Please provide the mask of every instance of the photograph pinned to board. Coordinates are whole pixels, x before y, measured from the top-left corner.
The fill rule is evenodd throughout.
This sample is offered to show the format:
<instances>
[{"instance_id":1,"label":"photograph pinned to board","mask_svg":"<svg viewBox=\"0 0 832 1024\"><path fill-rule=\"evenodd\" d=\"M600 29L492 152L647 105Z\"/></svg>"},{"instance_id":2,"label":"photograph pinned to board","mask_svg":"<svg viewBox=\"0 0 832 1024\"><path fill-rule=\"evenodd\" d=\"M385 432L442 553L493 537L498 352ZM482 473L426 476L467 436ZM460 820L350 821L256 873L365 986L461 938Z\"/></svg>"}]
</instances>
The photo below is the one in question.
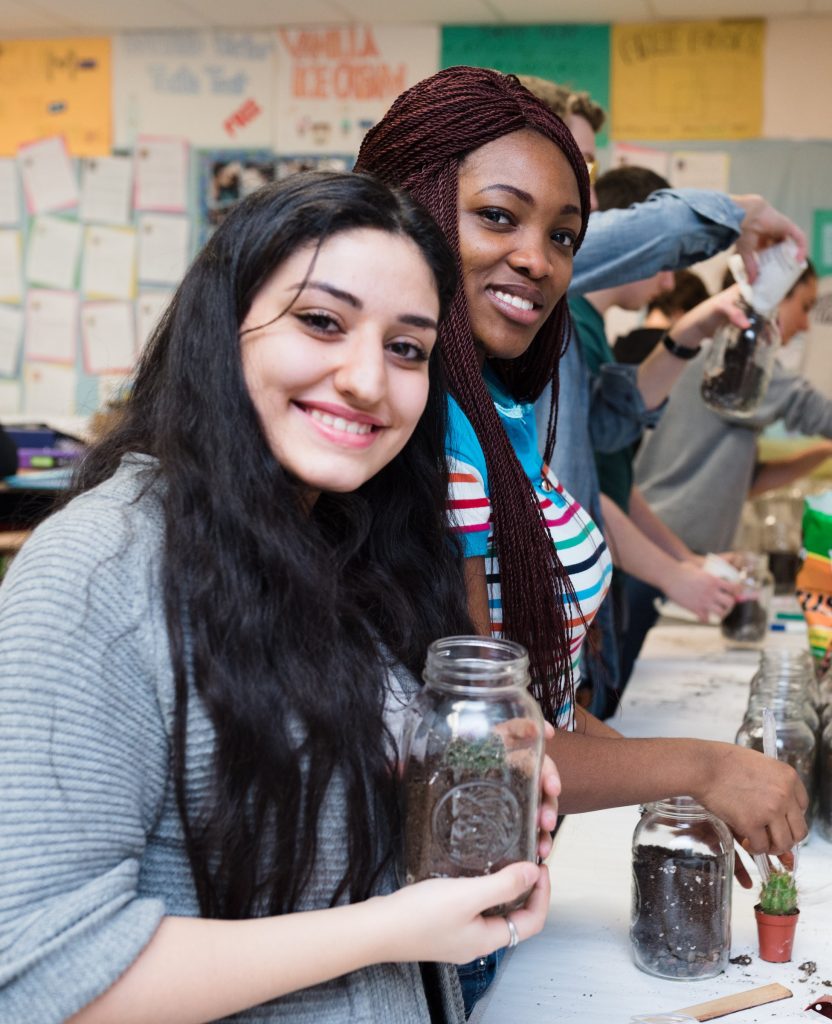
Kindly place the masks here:
<instances>
[{"instance_id":1,"label":"photograph pinned to board","mask_svg":"<svg viewBox=\"0 0 832 1024\"><path fill-rule=\"evenodd\" d=\"M355 156L347 154L332 154L327 155L303 154L278 157L276 164L278 181L295 173L312 170L323 171L351 171L355 161Z\"/></svg>"},{"instance_id":2,"label":"photograph pinned to board","mask_svg":"<svg viewBox=\"0 0 832 1024\"><path fill-rule=\"evenodd\" d=\"M114 155L109 157L92 158L81 161L81 184L80 217L83 222L125 227L131 223L133 191L133 158L126 155Z\"/></svg>"},{"instance_id":3,"label":"photograph pinned to board","mask_svg":"<svg viewBox=\"0 0 832 1024\"><path fill-rule=\"evenodd\" d=\"M238 202L262 186L276 180L275 154L269 149L233 149L229 150L202 150L197 152L199 224L200 245L205 242Z\"/></svg>"},{"instance_id":4,"label":"photograph pinned to board","mask_svg":"<svg viewBox=\"0 0 832 1024\"><path fill-rule=\"evenodd\" d=\"M30 289L26 296L25 319L25 351L27 360L31 360L71 365L75 365L77 350L77 326L79 302L78 292L72 291L64 292L55 290Z\"/></svg>"},{"instance_id":5,"label":"photograph pinned to board","mask_svg":"<svg viewBox=\"0 0 832 1024\"><path fill-rule=\"evenodd\" d=\"M16 161L12 158L0 158L0 226L16 226L20 224L21 218L21 210L18 175Z\"/></svg>"},{"instance_id":6,"label":"photograph pinned to board","mask_svg":"<svg viewBox=\"0 0 832 1024\"><path fill-rule=\"evenodd\" d=\"M18 151L18 162L27 209L32 215L78 207L79 191L75 173L63 137L53 136L21 146Z\"/></svg>"}]
</instances>

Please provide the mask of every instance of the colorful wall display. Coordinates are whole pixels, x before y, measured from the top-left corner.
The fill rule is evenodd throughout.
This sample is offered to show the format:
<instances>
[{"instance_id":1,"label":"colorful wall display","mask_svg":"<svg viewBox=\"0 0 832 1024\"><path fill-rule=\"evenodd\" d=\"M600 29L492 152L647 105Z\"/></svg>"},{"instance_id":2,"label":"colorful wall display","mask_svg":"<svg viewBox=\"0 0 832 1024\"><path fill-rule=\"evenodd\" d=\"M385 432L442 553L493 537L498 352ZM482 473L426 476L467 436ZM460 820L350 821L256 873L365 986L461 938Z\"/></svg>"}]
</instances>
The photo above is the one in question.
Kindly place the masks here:
<instances>
[{"instance_id":1,"label":"colorful wall display","mask_svg":"<svg viewBox=\"0 0 832 1024\"><path fill-rule=\"evenodd\" d=\"M580 91L587 91L595 101L608 110L609 106L610 29L608 25L574 25L474 26L447 26L442 29L441 66L468 65L493 68L508 73L528 74L546 78ZM599 137L599 145L607 144L606 126Z\"/></svg>"},{"instance_id":2,"label":"colorful wall display","mask_svg":"<svg viewBox=\"0 0 832 1024\"><path fill-rule=\"evenodd\" d=\"M53 40L5 40L0 47L0 155L13 155L21 145L46 136L62 135L71 156L95 156L109 154L111 147L111 44L109 38L70 38Z\"/></svg>"},{"instance_id":3,"label":"colorful wall display","mask_svg":"<svg viewBox=\"0 0 832 1024\"><path fill-rule=\"evenodd\" d=\"M738 21L671 22L648 24L622 24L613 26L611 54L612 86L612 134L615 138L653 140L740 139L758 137L762 131L763 105L763 57L765 24L760 18Z\"/></svg>"},{"instance_id":4,"label":"colorful wall display","mask_svg":"<svg viewBox=\"0 0 832 1024\"><path fill-rule=\"evenodd\" d=\"M400 92L438 70L440 37L438 26L388 26L353 25L278 29L277 33L276 96L274 147L280 154L356 154L366 131L377 122Z\"/></svg>"}]
</instances>

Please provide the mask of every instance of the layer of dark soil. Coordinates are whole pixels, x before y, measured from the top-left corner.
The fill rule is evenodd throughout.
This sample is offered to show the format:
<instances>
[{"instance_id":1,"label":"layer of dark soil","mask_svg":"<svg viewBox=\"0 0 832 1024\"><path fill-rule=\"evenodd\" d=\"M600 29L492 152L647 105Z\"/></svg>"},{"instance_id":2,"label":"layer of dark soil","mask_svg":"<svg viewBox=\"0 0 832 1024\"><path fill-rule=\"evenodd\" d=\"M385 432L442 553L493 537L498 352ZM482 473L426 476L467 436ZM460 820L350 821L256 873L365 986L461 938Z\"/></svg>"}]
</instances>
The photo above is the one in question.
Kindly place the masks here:
<instances>
[{"instance_id":1,"label":"layer of dark soil","mask_svg":"<svg viewBox=\"0 0 832 1024\"><path fill-rule=\"evenodd\" d=\"M729 640L741 643L754 643L764 639L767 629L768 619L766 610L760 602L754 599L738 601L722 622L721 627L722 634Z\"/></svg>"},{"instance_id":2,"label":"layer of dark soil","mask_svg":"<svg viewBox=\"0 0 832 1024\"><path fill-rule=\"evenodd\" d=\"M689 979L712 976L723 970L730 947L730 915L723 910L724 902L730 898L731 877L727 877L727 859L709 855L678 852L655 846L636 847L633 863L633 907L631 937L637 962L646 970L668 978Z\"/></svg>"},{"instance_id":3,"label":"layer of dark soil","mask_svg":"<svg viewBox=\"0 0 832 1024\"><path fill-rule=\"evenodd\" d=\"M767 554L769 567L774 578L775 590L777 594L794 592L796 576L801 564L800 556L795 552L773 551Z\"/></svg>"},{"instance_id":4,"label":"layer of dark soil","mask_svg":"<svg viewBox=\"0 0 832 1024\"><path fill-rule=\"evenodd\" d=\"M525 773L509 765L483 774L445 766L440 757L421 765L409 764L405 796L405 878L408 883L438 877L471 877L496 872L508 864L533 857L536 844L536 807L530 791L530 780ZM526 896L512 904L492 908L486 913L503 914L524 904Z\"/></svg>"},{"instance_id":5,"label":"layer of dark soil","mask_svg":"<svg viewBox=\"0 0 832 1024\"><path fill-rule=\"evenodd\" d=\"M738 334L734 343L726 347L722 369L708 374L704 377L701 389L702 398L712 407L737 413L751 412L760 402L765 392L767 383L764 371L754 360L754 352L757 342L753 333L745 331Z\"/></svg>"}]
</instances>

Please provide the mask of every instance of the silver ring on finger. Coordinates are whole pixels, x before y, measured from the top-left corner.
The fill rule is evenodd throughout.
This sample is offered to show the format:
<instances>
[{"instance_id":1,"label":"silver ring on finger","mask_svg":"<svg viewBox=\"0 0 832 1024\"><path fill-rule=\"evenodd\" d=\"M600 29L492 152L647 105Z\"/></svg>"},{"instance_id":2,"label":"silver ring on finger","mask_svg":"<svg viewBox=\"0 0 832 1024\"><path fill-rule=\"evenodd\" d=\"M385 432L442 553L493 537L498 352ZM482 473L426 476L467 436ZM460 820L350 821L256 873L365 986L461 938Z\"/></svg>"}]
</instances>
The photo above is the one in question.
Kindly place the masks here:
<instances>
[{"instance_id":1,"label":"silver ring on finger","mask_svg":"<svg viewBox=\"0 0 832 1024\"><path fill-rule=\"evenodd\" d=\"M519 938L518 932L516 926L510 916L506 915L505 920L509 930L509 939L508 948L511 949L515 948L518 944Z\"/></svg>"}]
</instances>

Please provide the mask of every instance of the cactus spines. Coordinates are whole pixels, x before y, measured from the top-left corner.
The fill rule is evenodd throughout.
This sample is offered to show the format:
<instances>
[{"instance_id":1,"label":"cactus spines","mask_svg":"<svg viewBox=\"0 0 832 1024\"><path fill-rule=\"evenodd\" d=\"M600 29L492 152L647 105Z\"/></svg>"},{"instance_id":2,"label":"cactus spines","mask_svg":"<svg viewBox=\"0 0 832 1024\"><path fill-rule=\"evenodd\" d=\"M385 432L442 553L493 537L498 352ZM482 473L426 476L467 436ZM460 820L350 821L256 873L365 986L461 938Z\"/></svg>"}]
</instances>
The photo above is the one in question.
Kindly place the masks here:
<instances>
[{"instance_id":1,"label":"cactus spines","mask_svg":"<svg viewBox=\"0 0 832 1024\"><path fill-rule=\"evenodd\" d=\"M793 913L797 910L797 888L793 876L787 871L773 871L768 879L762 886L760 894L760 909L765 914L781 916Z\"/></svg>"}]
</instances>

